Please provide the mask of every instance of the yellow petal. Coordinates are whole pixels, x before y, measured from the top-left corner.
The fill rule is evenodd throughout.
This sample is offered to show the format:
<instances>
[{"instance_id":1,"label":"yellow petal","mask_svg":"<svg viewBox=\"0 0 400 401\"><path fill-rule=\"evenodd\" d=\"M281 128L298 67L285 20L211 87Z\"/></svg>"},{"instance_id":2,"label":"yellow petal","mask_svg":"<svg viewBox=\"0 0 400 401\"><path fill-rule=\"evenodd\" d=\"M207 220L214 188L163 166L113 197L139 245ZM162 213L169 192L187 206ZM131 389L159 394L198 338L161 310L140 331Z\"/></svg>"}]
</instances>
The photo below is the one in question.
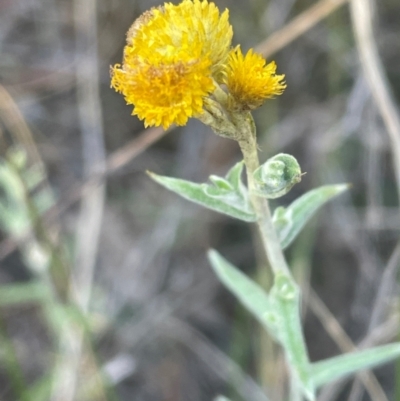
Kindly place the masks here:
<instances>
[{"instance_id":1,"label":"yellow petal","mask_svg":"<svg viewBox=\"0 0 400 401\"><path fill-rule=\"evenodd\" d=\"M111 87L123 94L127 103L134 105L133 114L144 120L146 126L161 125L166 128L172 124L184 125L190 117L201 114L203 107L203 99L214 90L214 80L220 81L228 57L232 36L232 29L228 21L228 10L220 14L215 4L207 1L191 0L184 0L178 5L167 3L160 7L151 9L138 18L128 31L122 66L117 64L111 70Z\"/></svg>"},{"instance_id":2,"label":"yellow petal","mask_svg":"<svg viewBox=\"0 0 400 401\"><path fill-rule=\"evenodd\" d=\"M229 58L225 80L228 90L234 101L235 105L243 110L251 110L261 106L266 99L282 94L286 86L284 79L285 75L276 75L276 65L274 61L267 64L264 58L259 54L255 53L251 48L244 57L240 47L237 47L231 51Z\"/></svg>"}]
</instances>

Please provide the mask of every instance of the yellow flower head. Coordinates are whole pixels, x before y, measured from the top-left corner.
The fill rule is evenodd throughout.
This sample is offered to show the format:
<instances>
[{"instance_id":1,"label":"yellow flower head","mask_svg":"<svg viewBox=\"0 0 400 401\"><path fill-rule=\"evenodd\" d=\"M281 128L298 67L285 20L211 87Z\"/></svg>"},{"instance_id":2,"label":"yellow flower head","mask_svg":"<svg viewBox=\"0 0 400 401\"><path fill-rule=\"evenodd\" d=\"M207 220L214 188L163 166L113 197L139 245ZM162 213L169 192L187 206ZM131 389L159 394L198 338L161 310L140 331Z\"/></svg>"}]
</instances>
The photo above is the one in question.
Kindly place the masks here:
<instances>
[{"instance_id":1,"label":"yellow flower head","mask_svg":"<svg viewBox=\"0 0 400 401\"><path fill-rule=\"evenodd\" d=\"M114 89L123 94L127 103L135 105L133 113L145 121L145 126L156 126L161 125L166 128L173 124L184 125L190 117L201 114L203 110L203 99L215 89L214 81L221 82L232 39L232 29L229 23L227 10L220 14L214 3L210 3L206 0L184 0L178 5L167 3L161 7L151 9L138 18L128 31L122 66L118 64L111 68L112 79L111 84Z\"/></svg>"},{"instance_id":2,"label":"yellow flower head","mask_svg":"<svg viewBox=\"0 0 400 401\"><path fill-rule=\"evenodd\" d=\"M285 75L276 75L276 62L271 62L267 65L264 58L250 49L245 56L242 53L240 47L235 47L230 54L225 79L225 83L232 98L236 106L243 110L252 110L262 105L266 99L282 94L286 86L284 79Z\"/></svg>"}]
</instances>

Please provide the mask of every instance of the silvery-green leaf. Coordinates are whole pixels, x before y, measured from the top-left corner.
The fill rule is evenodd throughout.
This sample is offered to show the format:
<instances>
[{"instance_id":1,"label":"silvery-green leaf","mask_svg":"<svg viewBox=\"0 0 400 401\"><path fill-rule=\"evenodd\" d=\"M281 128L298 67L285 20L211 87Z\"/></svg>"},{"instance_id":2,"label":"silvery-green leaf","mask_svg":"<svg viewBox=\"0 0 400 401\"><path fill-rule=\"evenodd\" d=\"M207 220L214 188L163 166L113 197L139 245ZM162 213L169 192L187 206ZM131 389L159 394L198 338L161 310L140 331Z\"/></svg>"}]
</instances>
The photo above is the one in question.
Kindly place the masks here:
<instances>
[{"instance_id":1,"label":"silvery-green leaf","mask_svg":"<svg viewBox=\"0 0 400 401\"><path fill-rule=\"evenodd\" d=\"M218 395L220 396L218 396L213 400L216 401L231 401L230 399L224 396Z\"/></svg>"},{"instance_id":2,"label":"silvery-green leaf","mask_svg":"<svg viewBox=\"0 0 400 401\"><path fill-rule=\"evenodd\" d=\"M273 287L269 295L258 285L225 259L216 250L209 250L208 257L211 264L220 281L224 284L282 346L304 395L310 400L314 400L314 387L310 372L310 366L302 331L300 319L299 290L296 284L289 277L281 275L277 276Z\"/></svg>"},{"instance_id":3,"label":"silvery-green leaf","mask_svg":"<svg viewBox=\"0 0 400 401\"><path fill-rule=\"evenodd\" d=\"M226 179L230 182L243 199L245 199L248 204L250 204L248 192L247 188L243 183L242 179L241 179L244 166L244 161L242 161L235 164L226 175Z\"/></svg>"},{"instance_id":4,"label":"silvery-green leaf","mask_svg":"<svg viewBox=\"0 0 400 401\"><path fill-rule=\"evenodd\" d=\"M226 180L231 183L231 184L235 189L239 189L240 186L243 185L241 178L244 166L244 162L242 161L237 163L230 169L226 175Z\"/></svg>"},{"instance_id":5,"label":"silvery-green leaf","mask_svg":"<svg viewBox=\"0 0 400 401\"><path fill-rule=\"evenodd\" d=\"M277 329L276 325L277 317L272 310L268 295L262 288L224 258L216 250L209 250L208 255L210 263L219 279L225 287L229 289L246 308L270 333L273 337L277 338Z\"/></svg>"},{"instance_id":6,"label":"silvery-green leaf","mask_svg":"<svg viewBox=\"0 0 400 401\"><path fill-rule=\"evenodd\" d=\"M315 400L315 388L310 369L310 365L300 319L300 291L297 285L292 278L283 274L277 274L269 296L271 307L274 311L277 319L276 323L279 335L279 340L285 351L285 354L293 374L305 397L309 400Z\"/></svg>"},{"instance_id":7,"label":"silvery-green leaf","mask_svg":"<svg viewBox=\"0 0 400 401\"><path fill-rule=\"evenodd\" d=\"M358 351L342 355L318 362L311 364L311 373L316 386L318 387L346 376L353 374L358 371L363 370L370 369L393 360L400 357L400 343L394 343L366 350Z\"/></svg>"},{"instance_id":8,"label":"silvery-green leaf","mask_svg":"<svg viewBox=\"0 0 400 401\"><path fill-rule=\"evenodd\" d=\"M223 178L215 175L211 175L209 178L212 183L217 187L217 189L228 191L230 191L234 190L234 188L231 184L230 182Z\"/></svg>"},{"instance_id":9,"label":"silvery-green leaf","mask_svg":"<svg viewBox=\"0 0 400 401\"><path fill-rule=\"evenodd\" d=\"M287 208L279 207L275 210L273 217L273 222L283 249L289 246L305 225L318 210L323 205L329 200L347 190L349 186L346 184L339 184L335 185L328 185L319 187L308 192L297 199L291 204Z\"/></svg>"},{"instance_id":10,"label":"silvery-green leaf","mask_svg":"<svg viewBox=\"0 0 400 401\"><path fill-rule=\"evenodd\" d=\"M247 190L241 182L240 175L243 168L243 164L239 163L230 170L227 179L215 176L209 177L214 184L199 184L184 180L175 178L162 176L149 172L150 177L163 186L189 200L213 210L247 222L252 222L256 221L257 217L248 198Z\"/></svg>"}]
</instances>

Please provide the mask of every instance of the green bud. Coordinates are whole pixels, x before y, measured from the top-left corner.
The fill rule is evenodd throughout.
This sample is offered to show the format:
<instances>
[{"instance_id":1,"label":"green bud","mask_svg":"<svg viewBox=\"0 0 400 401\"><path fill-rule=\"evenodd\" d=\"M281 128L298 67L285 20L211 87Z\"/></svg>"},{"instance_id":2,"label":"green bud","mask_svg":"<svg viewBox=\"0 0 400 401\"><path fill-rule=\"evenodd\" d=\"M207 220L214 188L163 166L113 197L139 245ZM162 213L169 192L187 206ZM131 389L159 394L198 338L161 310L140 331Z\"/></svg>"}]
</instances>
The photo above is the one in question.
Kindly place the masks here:
<instances>
[{"instance_id":1,"label":"green bud","mask_svg":"<svg viewBox=\"0 0 400 401\"><path fill-rule=\"evenodd\" d=\"M301 181L301 175L302 177L301 169L296 159L292 155L281 153L269 159L262 165L254 171L253 176L255 180L255 189L254 191L257 195L271 199L280 197L288 193L293 186Z\"/></svg>"},{"instance_id":2,"label":"green bud","mask_svg":"<svg viewBox=\"0 0 400 401\"><path fill-rule=\"evenodd\" d=\"M298 290L296 286L293 282L288 276L281 274L277 274L275 278L275 280L273 290L276 295L283 300L289 300L293 299L297 296L298 292Z\"/></svg>"}]
</instances>

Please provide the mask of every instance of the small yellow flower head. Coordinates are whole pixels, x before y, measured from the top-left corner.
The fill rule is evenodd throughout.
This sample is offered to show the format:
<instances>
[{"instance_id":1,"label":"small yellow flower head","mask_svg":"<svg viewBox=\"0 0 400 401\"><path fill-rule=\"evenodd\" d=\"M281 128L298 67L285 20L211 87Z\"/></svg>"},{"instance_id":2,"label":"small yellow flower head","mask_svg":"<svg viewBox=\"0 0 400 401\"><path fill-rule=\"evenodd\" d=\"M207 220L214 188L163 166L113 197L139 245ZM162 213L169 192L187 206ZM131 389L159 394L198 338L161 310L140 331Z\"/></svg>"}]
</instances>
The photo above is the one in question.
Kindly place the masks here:
<instances>
[{"instance_id":1,"label":"small yellow flower head","mask_svg":"<svg viewBox=\"0 0 400 401\"><path fill-rule=\"evenodd\" d=\"M250 49L246 55L243 55L239 46L231 51L229 58L225 80L225 83L236 107L242 110L252 110L262 105L266 99L282 94L286 86L284 79L285 75L276 75L276 62L271 62L267 65L264 58Z\"/></svg>"},{"instance_id":2,"label":"small yellow flower head","mask_svg":"<svg viewBox=\"0 0 400 401\"><path fill-rule=\"evenodd\" d=\"M167 3L160 7L149 10L136 20L127 33L127 45L125 46L122 66L118 64L111 68L111 87L123 94L127 103L134 105L133 114L144 120L146 126L162 126L166 128L173 124L184 125L190 117L201 114L203 110L203 101L215 88L214 81L221 82L232 39L232 29L228 21L228 10L220 14L216 4L198 0L184 0L178 5Z\"/></svg>"}]
</instances>

